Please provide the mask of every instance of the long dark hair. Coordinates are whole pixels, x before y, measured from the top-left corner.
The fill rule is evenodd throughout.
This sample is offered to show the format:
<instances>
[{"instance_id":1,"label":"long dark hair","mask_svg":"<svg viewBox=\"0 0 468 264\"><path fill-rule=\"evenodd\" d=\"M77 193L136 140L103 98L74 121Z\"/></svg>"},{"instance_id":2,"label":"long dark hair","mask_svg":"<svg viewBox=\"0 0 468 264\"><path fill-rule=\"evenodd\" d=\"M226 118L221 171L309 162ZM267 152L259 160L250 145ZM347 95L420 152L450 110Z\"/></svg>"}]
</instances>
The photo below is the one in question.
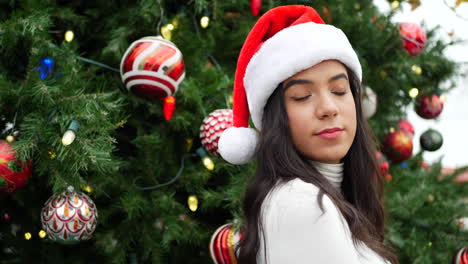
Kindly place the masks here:
<instances>
[{"instance_id":1,"label":"long dark hair","mask_svg":"<svg viewBox=\"0 0 468 264\"><path fill-rule=\"evenodd\" d=\"M344 164L344 175L342 185L342 193L331 185L316 169L292 144L288 119L283 99L284 91L281 83L270 97L264 109L262 124L262 130L256 152L257 166L256 174L252 182L248 185L243 202L244 221L241 230L243 236L237 248L239 264L255 264L260 247L260 241L263 228L261 212L262 205L268 193L279 183L283 183L296 178L315 185L320 189L318 196L319 205L323 212L323 194L328 195L345 218L352 234L353 243L357 246L359 242L363 242L383 258L394 264L398 264L398 259L394 250L384 243L384 232L386 213L384 209L384 184L375 155L375 139L361 110L361 84L353 71L346 67L355 104L357 125L355 138L348 152L342 160Z\"/></svg>"}]
</instances>

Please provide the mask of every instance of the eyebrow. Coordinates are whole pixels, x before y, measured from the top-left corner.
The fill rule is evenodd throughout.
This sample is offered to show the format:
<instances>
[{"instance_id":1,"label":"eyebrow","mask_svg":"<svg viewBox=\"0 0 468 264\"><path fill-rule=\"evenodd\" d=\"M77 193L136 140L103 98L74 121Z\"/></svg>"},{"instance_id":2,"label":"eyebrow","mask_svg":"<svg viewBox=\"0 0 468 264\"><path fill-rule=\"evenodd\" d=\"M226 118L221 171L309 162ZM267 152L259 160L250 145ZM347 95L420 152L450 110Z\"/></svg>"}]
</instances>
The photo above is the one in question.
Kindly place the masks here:
<instances>
[{"instance_id":1,"label":"eyebrow","mask_svg":"<svg viewBox=\"0 0 468 264\"><path fill-rule=\"evenodd\" d=\"M301 79L294 79L287 83L283 88L285 91L290 87L293 85L298 84L311 84L315 83L311 80ZM328 80L328 83L335 81L342 78L348 80L348 78L343 72L332 77Z\"/></svg>"}]
</instances>

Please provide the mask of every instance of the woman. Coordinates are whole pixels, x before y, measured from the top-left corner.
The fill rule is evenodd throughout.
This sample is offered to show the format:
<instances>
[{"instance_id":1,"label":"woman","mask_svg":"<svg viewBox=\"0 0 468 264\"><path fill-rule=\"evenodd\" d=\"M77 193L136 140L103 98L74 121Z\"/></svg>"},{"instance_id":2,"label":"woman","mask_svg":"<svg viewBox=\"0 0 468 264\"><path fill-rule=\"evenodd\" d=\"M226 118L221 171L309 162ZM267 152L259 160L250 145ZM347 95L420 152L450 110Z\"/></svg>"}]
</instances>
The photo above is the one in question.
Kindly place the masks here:
<instances>
[{"instance_id":1,"label":"woman","mask_svg":"<svg viewBox=\"0 0 468 264\"><path fill-rule=\"evenodd\" d=\"M243 164L256 157L258 164L256 176L247 189L244 202L245 223L241 231L243 235L239 245L238 259L241 264L258 263L338 263L365 264L398 263L397 257L390 247L384 244L385 212L382 204L383 184L375 158L374 142L361 111L360 97L362 72L358 57L342 31L330 25L326 25L314 9L310 7L295 5L275 8L264 14L258 21L249 34L240 53L234 84L234 125L223 133L219 142L219 152L224 159L234 164ZM249 127L249 113L257 131Z\"/></svg>"}]
</instances>

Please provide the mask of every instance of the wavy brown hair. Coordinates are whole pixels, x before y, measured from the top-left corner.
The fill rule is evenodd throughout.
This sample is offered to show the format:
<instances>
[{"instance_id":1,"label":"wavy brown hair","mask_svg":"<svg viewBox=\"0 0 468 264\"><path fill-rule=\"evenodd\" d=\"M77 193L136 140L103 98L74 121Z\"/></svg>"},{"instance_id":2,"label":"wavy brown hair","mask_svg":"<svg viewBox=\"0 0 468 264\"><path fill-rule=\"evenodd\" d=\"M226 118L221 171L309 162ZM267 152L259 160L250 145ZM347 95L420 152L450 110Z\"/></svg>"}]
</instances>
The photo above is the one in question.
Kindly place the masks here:
<instances>
[{"instance_id":1,"label":"wavy brown hair","mask_svg":"<svg viewBox=\"0 0 468 264\"><path fill-rule=\"evenodd\" d=\"M257 166L256 174L252 182L247 187L243 203L244 222L241 229L243 236L237 247L239 264L255 264L261 243L263 226L261 212L262 205L268 193L279 183L286 182L296 178L315 185L320 189L317 200L323 212L323 195L327 194L345 218L352 234L353 243L357 246L361 241L383 258L394 264L398 264L398 259L394 249L384 243L384 231L386 215L384 208L384 184L375 155L375 138L361 110L361 84L353 71L346 67L353 97L355 101L357 125L355 138L348 152L342 160L344 164L344 175L342 185L342 193L331 185L303 155L292 144L289 124L284 101L284 90L281 83L270 97L265 107L262 122L262 130L256 152Z\"/></svg>"}]
</instances>

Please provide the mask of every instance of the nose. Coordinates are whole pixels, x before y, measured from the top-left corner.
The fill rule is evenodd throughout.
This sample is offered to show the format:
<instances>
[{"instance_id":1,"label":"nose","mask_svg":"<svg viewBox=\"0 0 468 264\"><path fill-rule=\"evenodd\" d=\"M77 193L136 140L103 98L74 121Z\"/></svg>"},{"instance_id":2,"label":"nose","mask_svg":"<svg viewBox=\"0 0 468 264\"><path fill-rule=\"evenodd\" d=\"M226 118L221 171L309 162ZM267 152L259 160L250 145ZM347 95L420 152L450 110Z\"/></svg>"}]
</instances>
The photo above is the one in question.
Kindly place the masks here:
<instances>
[{"instance_id":1,"label":"nose","mask_svg":"<svg viewBox=\"0 0 468 264\"><path fill-rule=\"evenodd\" d=\"M336 117L338 114L338 107L335 101L332 97L334 95L330 94L326 95L320 96L316 110L316 114L319 119L322 119Z\"/></svg>"}]
</instances>

